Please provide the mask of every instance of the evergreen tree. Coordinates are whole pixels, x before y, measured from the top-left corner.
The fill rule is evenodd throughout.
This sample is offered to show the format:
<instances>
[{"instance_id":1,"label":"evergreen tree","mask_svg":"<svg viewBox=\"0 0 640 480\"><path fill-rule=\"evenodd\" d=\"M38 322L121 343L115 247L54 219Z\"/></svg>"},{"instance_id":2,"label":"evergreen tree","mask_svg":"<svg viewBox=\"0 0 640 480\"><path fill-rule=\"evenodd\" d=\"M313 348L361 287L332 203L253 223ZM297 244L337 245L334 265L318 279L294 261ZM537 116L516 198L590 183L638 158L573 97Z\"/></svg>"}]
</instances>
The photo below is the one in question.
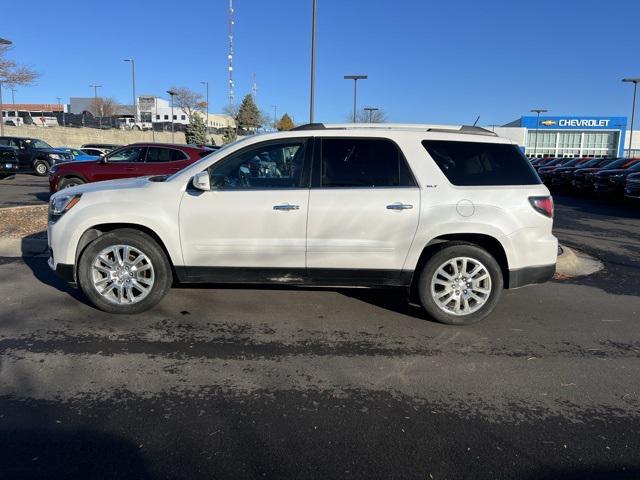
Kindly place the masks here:
<instances>
[{"instance_id":1,"label":"evergreen tree","mask_svg":"<svg viewBox=\"0 0 640 480\"><path fill-rule=\"evenodd\" d=\"M255 130L261 126L261 114L255 103L253 96L248 93L244 98L240 106L236 120L237 120L239 127L250 130Z\"/></svg>"},{"instance_id":2,"label":"evergreen tree","mask_svg":"<svg viewBox=\"0 0 640 480\"><path fill-rule=\"evenodd\" d=\"M283 131L290 130L295 127L295 125L293 121L287 113L285 113L278 121L276 125L276 127L278 131Z\"/></svg>"},{"instance_id":3,"label":"evergreen tree","mask_svg":"<svg viewBox=\"0 0 640 480\"><path fill-rule=\"evenodd\" d=\"M190 116L190 121L186 128L185 133L186 144L206 144L207 140L207 128L205 123L203 119L200 114L195 112Z\"/></svg>"}]
</instances>

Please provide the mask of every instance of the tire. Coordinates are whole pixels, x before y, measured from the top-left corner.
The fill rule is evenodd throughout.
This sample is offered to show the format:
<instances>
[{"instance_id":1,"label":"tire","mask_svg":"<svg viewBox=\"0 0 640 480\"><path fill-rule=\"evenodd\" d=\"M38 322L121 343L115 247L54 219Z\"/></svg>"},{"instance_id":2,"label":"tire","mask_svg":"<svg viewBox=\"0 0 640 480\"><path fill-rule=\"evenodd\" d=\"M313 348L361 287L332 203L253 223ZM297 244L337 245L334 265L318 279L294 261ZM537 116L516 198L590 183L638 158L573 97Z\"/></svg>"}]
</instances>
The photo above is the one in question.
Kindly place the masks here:
<instances>
[{"instance_id":1,"label":"tire","mask_svg":"<svg viewBox=\"0 0 640 480\"><path fill-rule=\"evenodd\" d=\"M93 305L106 312L117 314L136 314L152 308L164 297L172 283L172 269L165 253L155 240L143 232L133 229L118 229L101 236L88 245L81 255L78 264L78 281L81 289ZM130 259L119 266L114 254L115 247L120 258ZM130 254L125 257L125 247L129 248ZM98 259L99 254L111 264ZM145 257L142 261L139 253ZM94 267L97 263L100 269ZM99 292L99 287L105 293ZM129 266L128 272L124 267Z\"/></svg>"},{"instance_id":2,"label":"tire","mask_svg":"<svg viewBox=\"0 0 640 480\"><path fill-rule=\"evenodd\" d=\"M503 278L501 268L493 256L477 245L461 243L455 243L444 247L432 256L425 264L420 275L418 291L421 302L430 317L442 323L453 325L468 325L481 321L493 311L503 290ZM472 282L461 273L466 258L466 274L473 274L474 268L481 268L473 276ZM457 277L453 266L454 262L458 270ZM460 308L456 314L456 305Z\"/></svg>"},{"instance_id":3,"label":"tire","mask_svg":"<svg viewBox=\"0 0 640 480\"><path fill-rule=\"evenodd\" d=\"M59 180L57 186L57 191L59 191L68 188L86 183L85 181L77 177L66 177Z\"/></svg>"},{"instance_id":4,"label":"tire","mask_svg":"<svg viewBox=\"0 0 640 480\"><path fill-rule=\"evenodd\" d=\"M35 160L33 164L33 168L37 176L47 176L49 173L50 168L50 164L47 161L43 160Z\"/></svg>"}]
</instances>

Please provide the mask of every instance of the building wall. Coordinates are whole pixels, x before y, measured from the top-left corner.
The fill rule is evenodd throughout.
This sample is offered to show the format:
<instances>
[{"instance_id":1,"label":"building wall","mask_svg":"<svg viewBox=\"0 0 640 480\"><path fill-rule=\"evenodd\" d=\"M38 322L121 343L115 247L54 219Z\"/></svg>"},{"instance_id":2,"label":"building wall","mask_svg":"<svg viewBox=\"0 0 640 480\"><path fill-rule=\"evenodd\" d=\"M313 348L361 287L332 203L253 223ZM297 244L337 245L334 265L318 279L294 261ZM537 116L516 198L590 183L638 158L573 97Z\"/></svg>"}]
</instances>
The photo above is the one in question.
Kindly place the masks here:
<instances>
[{"instance_id":1,"label":"building wall","mask_svg":"<svg viewBox=\"0 0 640 480\"><path fill-rule=\"evenodd\" d=\"M40 139L55 147L62 146L68 146L77 148L86 143L111 143L124 145L137 142L151 142L153 137L151 131L128 131L115 129L103 130L88 128L51 127L46 128L31 126L22 126L18 127L4 126L5 136L31 137ZM155 141L161 143L171 143L171 132L155 132ZM184 133L175 131L175 143L185 143ZM216 139L216 143L220 144L220 140Z\"/></svg>"}]
</instances>

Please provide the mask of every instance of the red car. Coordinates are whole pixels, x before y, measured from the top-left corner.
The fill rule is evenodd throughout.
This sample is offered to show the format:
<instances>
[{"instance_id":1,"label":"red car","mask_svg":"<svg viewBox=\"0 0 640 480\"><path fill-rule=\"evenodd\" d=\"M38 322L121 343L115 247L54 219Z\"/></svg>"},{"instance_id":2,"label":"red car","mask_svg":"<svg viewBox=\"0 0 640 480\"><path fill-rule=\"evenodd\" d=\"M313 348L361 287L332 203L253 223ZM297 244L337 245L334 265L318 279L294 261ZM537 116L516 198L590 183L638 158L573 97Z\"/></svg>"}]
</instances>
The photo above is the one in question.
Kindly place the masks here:
<instances>
[{"instance_id":1,"label":"red car","mask_svg":"<svg viewBox=\"0 0 640 480\"><path fill-rule=\"evenodd\" d=\"M80 184L108 180L132 177L173 174L214 151L208 148L195 146L149 143L136 143L116 149L98 160L84 161L72 161L58 164L51 168L49 176L49 183L51 193Z\"/></svg>"}]
</instances>

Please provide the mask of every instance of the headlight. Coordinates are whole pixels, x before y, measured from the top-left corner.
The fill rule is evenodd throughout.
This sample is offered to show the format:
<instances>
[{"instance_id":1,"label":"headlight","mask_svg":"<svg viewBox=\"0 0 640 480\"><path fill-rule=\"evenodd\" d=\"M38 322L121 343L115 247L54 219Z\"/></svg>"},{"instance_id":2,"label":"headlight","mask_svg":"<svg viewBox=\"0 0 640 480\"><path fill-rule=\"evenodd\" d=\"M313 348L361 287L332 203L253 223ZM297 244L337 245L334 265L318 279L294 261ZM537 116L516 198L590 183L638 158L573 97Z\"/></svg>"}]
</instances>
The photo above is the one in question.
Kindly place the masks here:
<instances>
[{"instance_id":1,"label":"headlight","mask_svg":"<svg viewBox=\"0 0 640 480\"><path fill-rule=\"evenodd\" d=\"M77 194L75 195L65 195L55 196L51 199L49 203L48 218L49 222L54 223L63 215L76 205L79 201L81 197L81 194Z\"/></svg>"},{"instance_id":2,"label":"headlight","mask_svg":"<svg viewBox=\"0 0 640 480\"><path fill-rule=\"evenodd\" d=\"M48 155L50 158L56 160L60 160L64 159L64 156L61 154L52 153Z\"/></svg>"}]
</instances>

